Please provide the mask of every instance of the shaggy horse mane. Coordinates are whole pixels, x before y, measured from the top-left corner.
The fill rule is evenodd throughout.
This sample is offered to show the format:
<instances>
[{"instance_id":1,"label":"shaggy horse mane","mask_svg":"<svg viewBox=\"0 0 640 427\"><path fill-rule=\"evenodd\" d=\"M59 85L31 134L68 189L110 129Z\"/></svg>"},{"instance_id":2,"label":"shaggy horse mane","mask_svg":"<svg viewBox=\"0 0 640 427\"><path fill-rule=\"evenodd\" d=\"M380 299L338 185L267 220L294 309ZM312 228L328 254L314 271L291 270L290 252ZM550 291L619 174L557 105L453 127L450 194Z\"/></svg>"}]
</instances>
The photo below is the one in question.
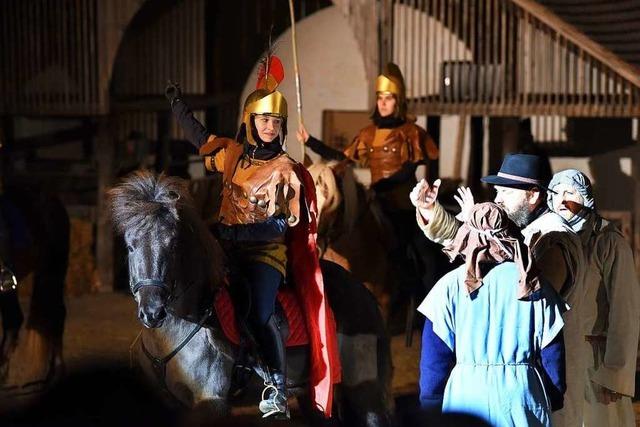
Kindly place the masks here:
<instances>
[{"instance_id":1,"label":"shaggy horse mane","mask_svg":"<svg viewBox=\"0 0 640 427\"><path fill-rule=\"evenodd\" d=\"M129 175L119 184L108 191L111 204L113 222L117 230L121 233L132 230L137 235L151 232L159 226L164 225L169 228L175 229L179 220L179 208L193 207L186 182L182 179L161 174L157 176L148 170L139 170Z\"/></svg>"},{"instance_id":2,"label":"shaggy horse mane","mask_svg":"<svg viewBox=\"0 0 640 427\"><path fill-rule=\"evenodd\" d=\"M220 286L224 280L226 258L222 249L196 211L188 187L188 181L177 177L167 176L163 174L157 175L147 170L138 170L123 178L122 182L108 191L111 206L113 222L117 230L121 233L130 232L134 237L147 235L157 237L169 233L178 237L180 246L176 250L180 253L183 267L182 276L194 277L200 274L197 265L202 262L207 265L207 271L204 276L198 276L212 287ZM188 233L179 233L180 229Z\"/></svg>"}]
</instances>

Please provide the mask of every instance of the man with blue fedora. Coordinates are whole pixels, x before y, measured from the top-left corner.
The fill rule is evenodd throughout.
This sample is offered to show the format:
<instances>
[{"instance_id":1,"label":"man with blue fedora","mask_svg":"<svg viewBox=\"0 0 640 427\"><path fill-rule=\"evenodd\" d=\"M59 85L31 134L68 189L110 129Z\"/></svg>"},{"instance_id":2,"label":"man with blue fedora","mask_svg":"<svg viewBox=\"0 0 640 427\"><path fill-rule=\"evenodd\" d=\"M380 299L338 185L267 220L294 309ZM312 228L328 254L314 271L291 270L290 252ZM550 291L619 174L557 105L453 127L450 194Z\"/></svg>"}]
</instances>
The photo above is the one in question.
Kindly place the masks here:
<instances>
[{"instance_id":1,"label":"man with blue fedora","mask_svg":"<svg viewBox=\"0 0 640 427\"><path fill-rule=\"evenodd\" d=\"M497 192L494 201L505 210L512 221L518 225L542 275L568 303L571 308L563 317L566 354L566 377L567 389L564 396L564 407L552 414L553 426L582 426L582 412L584 389L584 373L582 349L583 339L580 310L586 262L579 238L562 217L548 209L546 201L551 172L548 161L541 156L529 154L507 154L497 174L483 177L481 181L493 186ZM445 245L453 239L474 203L473 196L468 188L461 186L456 197L462 211L455 217L444 209L437 199L440 180L436 180L431 186L423 179L414 188L409 197L416 208L416 218L421 229L430 240Z\"/></svg>"}]
</instances>

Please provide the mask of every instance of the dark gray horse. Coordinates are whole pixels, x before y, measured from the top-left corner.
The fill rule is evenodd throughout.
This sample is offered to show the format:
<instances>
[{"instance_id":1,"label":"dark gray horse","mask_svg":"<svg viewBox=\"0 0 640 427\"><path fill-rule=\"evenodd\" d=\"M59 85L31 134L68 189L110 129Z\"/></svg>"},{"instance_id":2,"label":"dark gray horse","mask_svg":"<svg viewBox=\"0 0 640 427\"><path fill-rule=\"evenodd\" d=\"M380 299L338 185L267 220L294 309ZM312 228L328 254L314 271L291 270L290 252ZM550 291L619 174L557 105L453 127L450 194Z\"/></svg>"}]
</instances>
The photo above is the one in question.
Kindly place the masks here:
<instances>
[{"instance_id":1,"label":"dark gray horse","mask_svg":"<svg viewBox=\"0 0 640 427\"><path fill-rule=\"evenodd\" d=\"M159 176L146 172L136 172L110 191L115 225L123 234L127 246L131 289L138 305L138 318L145 325L137 347L136 354L144 372L156 380L179 401L192 408L209 408L218 415L228 413L231 378L236 362L237 348L224 336L211 312L214 296L225 280L225 257L223 251L194 210L186 189L186 182L178 178ZM392 370L389 343L381 316L374 298L360 283L354 281L345 270L334 264L323 263L322 268L328 300L335 314L342 367L342 381L335 393L334 413L341 422L350 425L383 426L390 424L390 382ZM303 411L315 421L320 421L319 413L309 409L309 398L305 384L306 348L294 348L288 353L289 381Z\"/></svg>"}]
</instances>

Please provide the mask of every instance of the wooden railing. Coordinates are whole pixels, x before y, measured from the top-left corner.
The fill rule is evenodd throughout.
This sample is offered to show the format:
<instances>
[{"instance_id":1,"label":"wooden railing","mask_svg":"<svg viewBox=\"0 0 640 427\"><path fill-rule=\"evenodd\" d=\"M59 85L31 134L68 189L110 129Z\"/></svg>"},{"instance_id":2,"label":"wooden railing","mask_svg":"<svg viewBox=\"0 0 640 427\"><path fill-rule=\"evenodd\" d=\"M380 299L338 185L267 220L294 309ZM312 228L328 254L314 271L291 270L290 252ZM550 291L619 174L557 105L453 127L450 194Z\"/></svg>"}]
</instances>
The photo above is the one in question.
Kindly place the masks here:
<instances>
[{"instance_id":1,"label":"wooden railing","mask_svg":"<svg viewBox=\"0 0 640 427\"><path fill-rule=\"evenodd\" d=\"M640 115L640 80L632 67L601 47L533 1L527 0L385 0L381 19L382 63L392 59L404 72L411 107L419 114L462 114L515 116L534 115L627 117Z\"/></svg>"}]
</instances>

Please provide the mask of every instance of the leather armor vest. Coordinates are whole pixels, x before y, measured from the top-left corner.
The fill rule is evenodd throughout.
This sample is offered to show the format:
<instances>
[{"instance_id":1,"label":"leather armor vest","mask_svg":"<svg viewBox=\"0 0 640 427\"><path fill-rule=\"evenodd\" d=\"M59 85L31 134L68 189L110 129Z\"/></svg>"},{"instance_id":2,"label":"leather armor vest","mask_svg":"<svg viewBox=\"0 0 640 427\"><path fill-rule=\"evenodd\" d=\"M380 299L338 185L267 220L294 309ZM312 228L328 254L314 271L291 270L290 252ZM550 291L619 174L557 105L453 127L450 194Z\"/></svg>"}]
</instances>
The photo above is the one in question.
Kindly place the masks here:
<instances>
[{"instance_id":1,"label":"leather armor vest","mask_svg":"<svg viewBox=\"0 0 640 427\"><path fill-rule=\"evenodd\" d=\"M349 147L345 151L346 156L369 167L371 172L371 182L374 183L382 179L390 177L401 169L403 164L409 161L415 163L427 158L435 160L438 156L438 148L425 130L412 123L406 123L390 130L384 129L378 129L374 124L364 128Z\"/></svg>"},{"instance_id":2,"label":"leather armor vest","mask_svg":"<svg viewBox=\"0 0 640 427\"><path fill-rule=\"evenodd\" d=\"M224 161L222 200L219 217L220 222L227 225L242 224L250 224L264 221L273 216L283 214L291 227L299 222L301 197L301 183L295 172L295 162L285 153L269 160L259 160L242 158L243 149L241 144L230 144L225 148Z\"/></svg>"}]
</instances>

